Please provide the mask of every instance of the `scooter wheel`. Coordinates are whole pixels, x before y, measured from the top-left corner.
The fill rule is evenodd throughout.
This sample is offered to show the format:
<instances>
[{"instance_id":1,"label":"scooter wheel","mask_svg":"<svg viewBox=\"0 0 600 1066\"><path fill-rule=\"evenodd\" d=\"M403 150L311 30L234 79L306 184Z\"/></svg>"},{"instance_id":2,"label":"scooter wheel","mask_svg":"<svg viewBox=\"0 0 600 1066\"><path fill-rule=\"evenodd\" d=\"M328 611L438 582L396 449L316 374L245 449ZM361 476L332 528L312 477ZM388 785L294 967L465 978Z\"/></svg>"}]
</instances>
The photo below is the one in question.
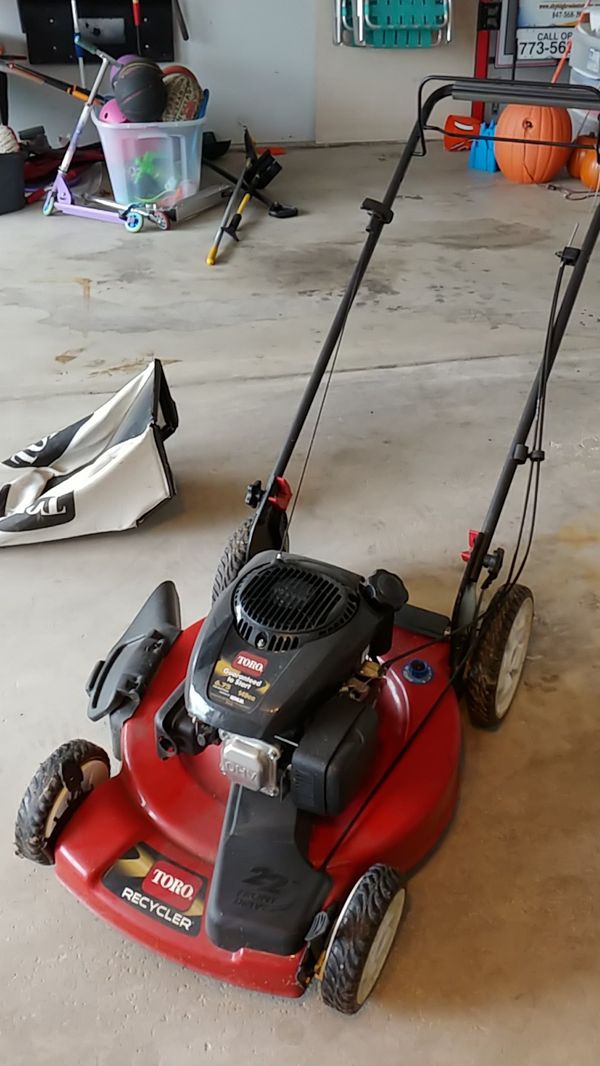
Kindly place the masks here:
<instances>
[{"instance_id":1,"label":"scooter wheel","mask_svg":"<svg viewBox=\"0 0 600 1066\"><path fill-rule=\"evenodd\" d=\"M42 214L47 217L53 214L54 210L55 202L53 198L47 198L44 202L42 208Z\"/></svg>"},{"instance_id":2,"label":"scooter wheel","mask_svg":"<svg viewBox=\"0 0 600 1066\"><path fill-rule=\"evenodd\" d=\"M54 848L57 838L71 816L90 792L110 777L110 761L106 752L96 745L85 740L73 740L62 745L42 763L32 780L21 802L17 816L15 830L15 843L17 854L39 864L51 866L54 862Z\"/></svg>"},{"instance_id":3,"label":"scooter wheel","mask_svg":"<svg viewBox=\"0 0 600 1066\"><path fill-rule=\"evenodd\" d=\"M128 232L137 233L141 231L144 225L144 218L140 213L133 211L128 214L125 220L125 225Z\"/></svg>"},{"instance_id":4,"label":"scooter wheel","mask_svg":"<svg viewBox=\"0 0 600 1066\"><path fill-rule=\"evenodd\" d=\"M158 229L162 231L168 231L171 227L171 221L166 212L160 211L155 211L150 214L149 218L152 223L157 226Z\"/></svg>"},{"instance_id":5,"label":"scooter wheel","mask_svg":"<svg viewBox=\"0 0 600 1066\"><path fill-rule=\"evenodd\" d=\"M466 701L471 721L476 726L487 729L496 729L507 715L517 691L524 668L530 639L534 615L534 602L531 590L522 584L500 588L489 605L466 674Z\"/></svg>"},{"instance_id":6,"label":"scooter wheel","mask_svg":"<svg viewBox=\"0 0 600 1066\"><path fill-rule=\"evenodd\" d=\"M247 550L254 517L250 516L242 522L240 526L233 532L224 550L218 565L214 580L212 592L212 602L214 603L218 597L237 577L246 563ZM289 550L289 539L286 532L283 548L284 552Z\"/></svg>"},{"instance_id":7,"label":"scooter wheel","mask_svg":"<svg viewBox=\"0 0 600 1066\"><path fill-rule=\"evenodd\" d=\"M407 895L405 879L396 869L383 864L378 864L371 867L359 880L350 893L334 926L326 951L322 972L321 994L325 1004L344 1014L354 1014L361 1008L373 990L386 962L405 910Z\"/></svg>"}]
</instances>

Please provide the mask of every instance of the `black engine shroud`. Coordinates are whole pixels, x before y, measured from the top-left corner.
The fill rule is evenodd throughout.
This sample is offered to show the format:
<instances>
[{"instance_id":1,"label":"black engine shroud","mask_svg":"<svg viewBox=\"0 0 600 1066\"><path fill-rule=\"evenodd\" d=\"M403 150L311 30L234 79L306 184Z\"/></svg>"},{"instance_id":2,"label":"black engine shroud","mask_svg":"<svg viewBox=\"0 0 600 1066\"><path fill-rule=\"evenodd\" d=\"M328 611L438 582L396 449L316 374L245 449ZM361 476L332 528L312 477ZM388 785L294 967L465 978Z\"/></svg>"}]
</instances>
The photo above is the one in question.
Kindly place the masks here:
<instances>
[{"instance_id":1,"label":"black engine shroud","mask_svg":"<svg viewBox=\"0 0 600 1066\"><path fill-rule=\"evenodd\" d=\"M293 555L271 551L257 555L216 601L199 634L188 668L184 709L203 736L223 739L221 766L232 782L206 913L206 929L211 941L230 952L245 947L284 955L298 952L330 888L327 872L312 868L307 858L312 816L332 816L341 812L360 787L371 766L378 738L377 688L360 677L365 657L381 654L390 646L394 614L409 598L400 579L382 570L367 580L343 569ZM268 787L239 777L239 762L231 769L227 745L236 744L238 756L275 761ZM172 734L165 734L165 725L181 713L173 706L160 715L159 739L172 744Z\"/></svg>"},{"instance_id":2,"label":"black engine shroud","mask_svg":"<svg viewBox=\"0 0 600 1066\"><path fill-rule=\"evenodd\" d=\"M399 578L380 570L367 581L356 574L328 564L285 553L271 551L259 554L246 565L237 580L220 595L202 628L193 652L185 690L188 713L216 730L269 742L277 737L293 735L360 667L363 656L382 654L390 645L394 611L407 601L407 592Z\"/></svg>"}]
</instances>

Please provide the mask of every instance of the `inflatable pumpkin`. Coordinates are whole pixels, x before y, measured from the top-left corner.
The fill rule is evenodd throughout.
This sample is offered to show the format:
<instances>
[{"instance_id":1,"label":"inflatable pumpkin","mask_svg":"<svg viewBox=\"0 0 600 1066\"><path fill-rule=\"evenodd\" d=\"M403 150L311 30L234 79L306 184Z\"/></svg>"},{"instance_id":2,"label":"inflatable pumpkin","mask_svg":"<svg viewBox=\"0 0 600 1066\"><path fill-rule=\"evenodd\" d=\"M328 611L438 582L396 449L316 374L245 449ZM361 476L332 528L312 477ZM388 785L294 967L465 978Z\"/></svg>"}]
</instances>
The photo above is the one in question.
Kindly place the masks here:
<instances>
[{"instance_id":1,"label":"inflatable pumpkin","mask_svg":"<svg viewBox=\"0 0 600 1066\"><path fill-rule=\"evenodd\" d=\"M571 120L567 110L561 108L511 104L507 106L501 114L496 127L496 137L514 138L517 143L497 141L495 145L496 160L501 171L508 180L525 184L546 182L552 179L567 162L571 149L552 146L528 144L530 140L541 140L567 142L571 140L572 134Z\"/></svg>"}]
</instances>

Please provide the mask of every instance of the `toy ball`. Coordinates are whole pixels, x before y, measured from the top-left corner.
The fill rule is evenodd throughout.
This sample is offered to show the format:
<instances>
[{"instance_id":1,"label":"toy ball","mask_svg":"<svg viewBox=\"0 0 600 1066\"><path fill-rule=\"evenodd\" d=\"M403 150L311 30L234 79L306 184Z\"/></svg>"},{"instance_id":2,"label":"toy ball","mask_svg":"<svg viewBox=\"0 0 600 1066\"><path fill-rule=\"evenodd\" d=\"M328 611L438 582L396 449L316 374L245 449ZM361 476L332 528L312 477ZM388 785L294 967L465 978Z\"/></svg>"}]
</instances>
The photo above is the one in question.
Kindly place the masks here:
<instances>
[{"instance_id":1,"label":"toy ball","mask_svg":"<svg viewBox=\"0 0 600 1066\"><path fill-rule=\"evenodd\" d=\"M110 68L109 79L112 87L116 78L123 68L124 66L133 61L141 60L141 57L136 54L129 54L119 57L116 63Z\"/></svg>"},{"instance_id":2,"label":"toy ball","mask_svg":"<svg viewBox=\"0 0 600 1066\"><path fill-rule=\"evenodd\" d=\"M195 119L198 115L202 100L202 90L194 74L182 67L167 68L163 75L167 93L167 99L162 121L186 121Z\"/></svg>"},{"instance_id":3,"label":"toy ball","mask_svg":"<svg viewBox=\"0 0 600 1066\"><path fill-rule=\"evenodd\" d=\"M161 119L165 107L167 92L160 67L150 60L136 59L124 66L116 76L113 87L116 99L124 116L132 123L141 123L157 121Z\"/></svg>"},{"instance_id":4,"label":"toy ball","mask_svg":"<svg viewBox=\"0 0 600 1066\"><path fill-rule=\"evenodd\" d=\"M105 103L99 113L100 121L109 124L123 124L129 122L123 113L116 99L111 99Z\"/></svg>"},{"instance_id":5,"label":"toy ball","mask_svg":"<svg viewBox=\"0 0 600 1066\"><path fill-rule=\"evenodd\" d=\"M0 154L10 154L20 152L20 145L17 137L13 130L9 126L0 124Z\"/></svg>"},{"instance_id":6,"label":"toy ball","mask_svg":"<svg viewBox=\"0 0 600 1066\"><path fill-rule=\"evenodd\" d=\"M584 163L588 156L596 156L593 150L596 144L596 137L586 135L577 137L576 142L576 146L572 152L568 162L568 170L571 177L576 178L580 178L582 173Z\"/></svg>"},{"instance_id":7,"label":"toy ball","mask_svg":"<svg viewBox=\"0 0 600 1066\"><path fill-rule=\"evenodd\" d=\"M496 137L515 138L512 142L495 141L496 160L501 171L508 180L524 184L549 182L567 162L571 149L557 146L528 144L532 140L570 142L572 135L572 124L568 111L562 108L512 104L506 107L497 122Z\"/></svg>"}]
</instances>

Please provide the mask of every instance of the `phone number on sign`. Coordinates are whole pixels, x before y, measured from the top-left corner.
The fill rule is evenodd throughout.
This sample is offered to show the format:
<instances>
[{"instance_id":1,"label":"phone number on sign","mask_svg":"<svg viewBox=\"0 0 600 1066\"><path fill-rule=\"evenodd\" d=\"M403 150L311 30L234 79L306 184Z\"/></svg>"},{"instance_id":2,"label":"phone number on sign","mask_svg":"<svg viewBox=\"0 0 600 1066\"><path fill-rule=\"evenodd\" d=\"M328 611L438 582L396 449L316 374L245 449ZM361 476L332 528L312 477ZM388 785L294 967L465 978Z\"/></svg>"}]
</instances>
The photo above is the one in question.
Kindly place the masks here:
<instances>
[{"instance_id":1,"label":"phone number on sign","mask_svg":"<svg viewBox=\"0 0 600 1066\"><path fill-rule=\"evenodd\" d=\"M572 35L572 29L566 28L562 30L554 29L518 29L518 59L528 59L539 60L560 58L565 52L569 41Z\"/></svg>"}]
</instances>

